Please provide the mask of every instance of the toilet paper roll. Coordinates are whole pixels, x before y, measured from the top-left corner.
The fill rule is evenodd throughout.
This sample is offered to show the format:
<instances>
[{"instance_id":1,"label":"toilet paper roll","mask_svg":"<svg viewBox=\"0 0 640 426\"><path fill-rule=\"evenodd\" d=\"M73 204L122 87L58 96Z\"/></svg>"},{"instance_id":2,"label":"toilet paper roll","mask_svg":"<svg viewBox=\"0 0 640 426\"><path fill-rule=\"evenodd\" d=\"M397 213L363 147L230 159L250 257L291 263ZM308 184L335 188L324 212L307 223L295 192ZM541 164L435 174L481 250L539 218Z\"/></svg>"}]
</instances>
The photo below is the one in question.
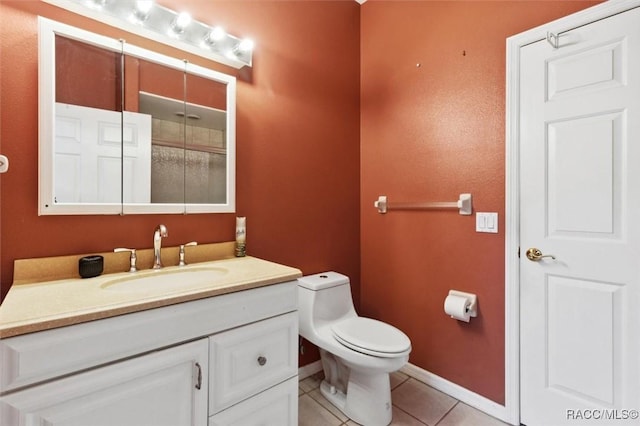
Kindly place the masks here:
<instances>
[{"instance_id":1,"label":"toilet paper roll","mask_svg":"<svg viewBox=\"0 0 640 426\"><path fill-rule=\"evenodd\" d=\"M448 295L445 300L444 305L444 309L445 313L455 319L462 321L469 322L470 320L470 315L467 311L467 309L470 304L469 300L465 297L454 295Z\"/></svg>"}]
</instances>

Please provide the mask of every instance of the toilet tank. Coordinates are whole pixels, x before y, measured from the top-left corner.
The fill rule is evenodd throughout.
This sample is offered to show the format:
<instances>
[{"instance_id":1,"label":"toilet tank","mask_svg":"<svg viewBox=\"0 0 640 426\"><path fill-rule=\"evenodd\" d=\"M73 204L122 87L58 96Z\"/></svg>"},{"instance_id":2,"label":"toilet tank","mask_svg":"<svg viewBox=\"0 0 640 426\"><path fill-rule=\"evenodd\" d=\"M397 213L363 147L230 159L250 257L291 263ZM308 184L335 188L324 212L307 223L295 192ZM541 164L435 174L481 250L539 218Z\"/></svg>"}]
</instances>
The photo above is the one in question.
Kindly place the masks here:
<instances>
[{"instance_id":1,"label":"toilet tank","mask_svg":"<svg viewBox=\"0 0 640 426\"><path fill-rule=\"evenodd\" d=\"M318 327L328 322L347 317L356 316L356 314L353 304L349 278L342 274L335 272L326 272L307 276L298 279L299 313L301 320L301 329L307 327Z\"/></svg>"}]
</instances>

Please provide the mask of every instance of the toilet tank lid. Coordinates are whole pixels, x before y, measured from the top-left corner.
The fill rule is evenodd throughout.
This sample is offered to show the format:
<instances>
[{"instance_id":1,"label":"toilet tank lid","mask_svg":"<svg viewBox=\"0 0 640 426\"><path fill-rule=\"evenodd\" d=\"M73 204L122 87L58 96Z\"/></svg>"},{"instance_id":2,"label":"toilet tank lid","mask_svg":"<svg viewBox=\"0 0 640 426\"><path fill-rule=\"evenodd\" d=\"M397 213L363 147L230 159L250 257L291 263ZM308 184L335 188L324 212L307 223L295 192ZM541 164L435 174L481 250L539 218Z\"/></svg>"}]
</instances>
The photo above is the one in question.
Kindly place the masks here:
<instances>
[{"instance_id":1,"label":"toilet tank lid","mask_svg":"<svg viewBox=\"0 0 640 426\"><path fill-rule=\"evenodd\" d=\"M346 276L336 272L330 271L312 275L304 276L298 279L298 285L307 289L315 291L340 285L349 284L349 278Z\"/></svg>"}]
</instances>

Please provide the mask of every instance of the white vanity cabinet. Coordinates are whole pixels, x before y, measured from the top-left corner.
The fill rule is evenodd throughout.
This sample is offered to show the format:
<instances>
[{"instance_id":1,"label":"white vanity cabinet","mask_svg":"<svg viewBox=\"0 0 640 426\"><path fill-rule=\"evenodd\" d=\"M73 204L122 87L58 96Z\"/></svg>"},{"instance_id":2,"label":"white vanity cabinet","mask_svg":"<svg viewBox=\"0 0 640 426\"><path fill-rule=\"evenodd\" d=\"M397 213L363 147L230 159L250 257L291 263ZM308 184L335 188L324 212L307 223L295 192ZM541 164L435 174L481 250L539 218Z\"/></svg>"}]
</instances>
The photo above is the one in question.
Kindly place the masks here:
<instances>
[{"instance_id":1,"label":"white vanity cabinet","mask_svg":"<svg viewBox=\"0 0 640 426\"><path fill-rule=\"evenodd\" d=\"M297 425L297 340L298 336L297 309L297 289L295 280L74 325L12 337L0 340L0 425L124 426L255 425Z\"/></svg>"},{"instance_id":2,"label":"white vanity cabinet","mask_svg":"<svg viewBox=\"0 0 640 426\"><path fill-rule=\"evenodd\" d=\"M207 339L195 341L85 372L19 391L2 398L2 425L31 426L47 425L56 426L84 425L99 426L130 425L147 426L207 425L207 388L206 371L208 354Z\"/></svg>"}]
</instances>

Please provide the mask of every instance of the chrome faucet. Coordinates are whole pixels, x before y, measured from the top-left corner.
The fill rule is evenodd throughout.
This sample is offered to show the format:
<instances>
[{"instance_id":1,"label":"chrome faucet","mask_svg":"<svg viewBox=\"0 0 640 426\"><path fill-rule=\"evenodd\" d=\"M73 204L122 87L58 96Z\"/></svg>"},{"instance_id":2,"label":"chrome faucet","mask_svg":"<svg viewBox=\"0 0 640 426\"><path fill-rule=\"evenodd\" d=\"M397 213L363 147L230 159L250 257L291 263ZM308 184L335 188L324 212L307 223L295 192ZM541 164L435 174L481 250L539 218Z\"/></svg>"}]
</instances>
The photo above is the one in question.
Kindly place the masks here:
<instances>
[{"instance_id":1,"label":"chrome faucet","mask_svg":"<svg viewBox=\"0 0 640 426\"><path fill-rule=\"evenodd\" d=\"M153 239L154 249L154 260L153 269L158 269L162 268L161 253L161 246L162 238L168 236L168 232L166 226L160 223L155 230Z\"/></svg>"}]
</instances>

